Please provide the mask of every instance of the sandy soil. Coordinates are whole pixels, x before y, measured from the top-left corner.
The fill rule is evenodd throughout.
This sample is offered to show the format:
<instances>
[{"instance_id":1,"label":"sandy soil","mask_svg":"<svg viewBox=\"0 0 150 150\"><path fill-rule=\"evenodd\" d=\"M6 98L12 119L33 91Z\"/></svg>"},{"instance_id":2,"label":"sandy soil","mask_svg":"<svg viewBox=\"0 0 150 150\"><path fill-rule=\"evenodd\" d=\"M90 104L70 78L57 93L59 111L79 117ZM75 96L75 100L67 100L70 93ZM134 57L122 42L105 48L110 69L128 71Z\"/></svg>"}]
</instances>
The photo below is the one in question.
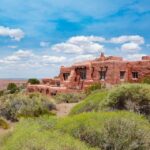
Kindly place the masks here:
<instances>
[{"instance_id":1,"label":"sandy soil","mask_svg":"<svg viewBox=\"0 0 150 150\"><path fill-rule=\"evenodd\" d=\"M56 106L57 112L56 110L56 115L59 117L67 116L70 112L71 110L77 103L59 103L61 104L57 104Z\"/></svg>"}]
</instances>

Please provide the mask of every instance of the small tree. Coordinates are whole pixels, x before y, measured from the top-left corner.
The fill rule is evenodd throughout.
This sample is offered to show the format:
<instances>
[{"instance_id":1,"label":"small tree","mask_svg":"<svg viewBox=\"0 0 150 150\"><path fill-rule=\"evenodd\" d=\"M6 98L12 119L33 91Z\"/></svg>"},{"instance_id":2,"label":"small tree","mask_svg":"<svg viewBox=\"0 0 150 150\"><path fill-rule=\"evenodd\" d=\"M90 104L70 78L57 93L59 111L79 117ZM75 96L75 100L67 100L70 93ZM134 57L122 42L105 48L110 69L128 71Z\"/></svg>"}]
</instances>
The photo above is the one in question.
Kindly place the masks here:
<instances>
[{"instance_id":1,"label":"small tree","mask_svg":"<svg viewBox=\"0 0 150 150\"><path fill-rule=\"evenodd\" d=\"M12 94L18 91L18 88L16 84L14 83L9 83L7 87L7 90Z\"/></svg>"},{"instance_id":2,"label":"small tree","mask_svg":"<svg viewBox=\"0 0 150 150\"><path fill-rule=\"evenodd\" d=\"M40 81L39 80L35 78L30 78L32 79L28 79L28 83L33 84L40 84Z\"/></svg>"}]
</instances>

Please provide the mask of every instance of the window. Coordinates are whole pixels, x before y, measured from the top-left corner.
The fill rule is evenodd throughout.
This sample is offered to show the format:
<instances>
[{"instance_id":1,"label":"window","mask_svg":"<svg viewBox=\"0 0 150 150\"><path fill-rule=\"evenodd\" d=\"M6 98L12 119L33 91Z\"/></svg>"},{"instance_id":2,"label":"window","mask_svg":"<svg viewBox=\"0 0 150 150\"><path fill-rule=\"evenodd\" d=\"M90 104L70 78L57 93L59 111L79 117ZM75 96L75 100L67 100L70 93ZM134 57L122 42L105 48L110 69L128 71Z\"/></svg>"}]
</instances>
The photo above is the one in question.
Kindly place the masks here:
<instances>
[{"instance_id":1,"label":"window","mask_svg":"<svg viewBox=\"0 0 150 150\"><path fill-rule=\"evenodd\" d=\"M60 87L60 82L56 82L56 86L59 87Z\"/></svg>"},{"instance_id":2,"label":"window","mask_svg":"<svg viewBox=\"0 0 150 150\"><path fill-rule=\"evenodd\" d=\"M132 72L132 77L133 79L137 79L138 77L138 72Z\"/></svg>"},{"instance_id":3,"label":"window","mask_svg":"<svg viewBox=\"0 0 150 150\"><path fill-rule=\"evenodd\" d=\"M105 80L106 75L106 71L100 71L100 80Z\"/></svg>"},{"instance_id":4,"label":"window","mask_svg":"<svg viewBox=\"0 0 150 150\"><path fill-rule=\"evenodd\" d=\"M78 72L76 73L81 76L79 77L83 80L87 79L86 78L86 68L77 68L76 72Z\"/></svg>"},{"instance_id":5,"label":"window","mask_svg":"<svg viewBox=\"0 0 150 150\"><path fill-rule=\"evenodd\" d=\"M124 79L125 75L125 71L120 71L120 79Z\"/></svg>"},{"instance_id":6,"label":"window","mask_svg":"<svg viewBox=\"0 0 150 150\"><path fill-rule=\"evenodd\" d=\"M64 80L67 80L70 74L71 73L64 73L63 76Z\"/></svg>"},{"instance_id":7,"label":"window","mask_svg":"<svg viewBox=\"0 0 150 150\"><path fill-rule=\"evenodd\" d=\"M86 79L86 69L84 68L85 69L80 69L80 75L81 79L84 79L82 80Z\"/></svg>"}]
</instances>

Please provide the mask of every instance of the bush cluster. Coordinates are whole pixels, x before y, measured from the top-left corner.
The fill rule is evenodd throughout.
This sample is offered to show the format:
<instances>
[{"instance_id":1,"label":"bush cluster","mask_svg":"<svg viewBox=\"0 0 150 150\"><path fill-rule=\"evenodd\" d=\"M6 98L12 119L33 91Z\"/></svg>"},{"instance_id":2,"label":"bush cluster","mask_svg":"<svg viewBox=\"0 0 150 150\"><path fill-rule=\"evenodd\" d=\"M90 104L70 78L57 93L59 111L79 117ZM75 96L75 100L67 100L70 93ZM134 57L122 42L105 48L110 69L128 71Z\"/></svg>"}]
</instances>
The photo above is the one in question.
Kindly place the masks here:
<instances>
[{"instance_id":1,"label":"bush cluster","mask_svg":"<svg viewBox=\"0 0 150 150\"><path fill-rule=\"evenodd\" d=\"M7 136L7 139L1 143L0 148L2 150L95 150L94 148L90 148L84 143L74 138L68 134L66 134L56 131L48 130L42 126L41 126L39 122L42 121L38 118L39 121L36 121L36 119L27 118L20 121L11 135ZM46 124L46 119L45 122L44 124Z\"/></svg>"},{"instance_id":2,"label":"bush cluster","mask_svg":"<svg viewBox=\"0 0 150 150\"><path fill-rule=\"evenodd\" d=\"M92 93L93 91L102 89L102 87L101 83L93 83L93 84L89 86L85 89L85 93L88 95Z\"/></svg>"},{"instance_id":3,"label":"bush cluster","mask_svg":"<svg viewBox=\"0 0 150 150\"><path fill-rule=\"evenodd\" d=\"M85 112L99 111L108 110L106 111L119 110L127 110L143 114L147 117L150 118L150 85L146 84L124 84L116 87L113 87L111 90L107 91L106 90L96 91L91 94L84 99L84 101L83 101L77 105L72 109L71 114L77 114Z\"/></svg>"},{"instance_id":4,"label":"bush cluster","mask_svg":"<svg viewBox=\"0 0 150 150\"><path fill-rule=\"evenodd\" d=\"M47 114L56 107L51 99L39 94L34 93L29 95L19 94L15 94L5 95L0 97L0 114L6 118L12 120L18 120L20 116L32 116L35 118L27 118L21 119L12 134L8 135L7 139L3 140L0 139L0 146L2 150L33 150L31 149L40 150L109 150L149 150L150 146L150 122L142 115L150 116L150 85L146 84L123 84L125 85L120 85L109 90L104 89L98 90L93 88L88 96L81 102L74 107L71 112L71 116L60 118L49 115L42 115ZM54 97L58 103L64 102L68 103L73 102L77 102L82 99L82 95L65 94L61 94Z\"/></svg>"},{"instance_id":5,"label":"bush cluster","mask_svg":"<svg viewBox=\"0 0 150 150\"><path fill-rule=\"evenodd\" d=\"M30 78L32 79L28 79L28 83L33 84L33 85L36 84L40 84L40 81L39 80L35 78Z\"/></svg>"},{"instance_id":6,"label":"bush cluster","mask_svg":"<svg viewBox=\"0 0 150 150\"><path fill-rule=\"evenodd\" d=\"M102 90L104 91L96 91L91 93L93 94L88 95L82 102L78 104L71 110L70 114L72 115L81 113L86 112L90 112L95 111L95 112L100 110L101 108L102 110L102 102L103 104L107 96L108 91L106 90Z\"/></svg>"},{"instance_id":7,"label":"bush cluster","mask_svg":"<svg viewBox=\"0 0 150 150\"><path fill-rule=\"evenodd\" d=\"M20 116L29 117L36 117L42 114L50 113L51 110L55 108L55 106L53 102L47 97L39 94L35 94L35 93L33 94L28 94L30 95L22 94L13 94L2 96L0 99L0 115L4 117L9 120L13 121L17 121L18 120Z\"/></svg>"},{"instance_id":8,"label":"bush cluster","mask_svg":"<svg viewBox=\"0 0 150 150\"><path fill-rule=\"evenodd\" d=\"M7 129L9 128L9 124L4 118L0 117L0 128Z\"/></svg>"},{"instance_id":9,"label":"bush cluster","mask_svg":"<svg viewBox=\"0 0 150 150\"><path fill-rule=\"evenodd\" d=\"M150 125L148 121L141 116L134 113L127 112L123 111L121 112L117 111L119 112L112 112L90 113L86 113L78 115L75 115L71 117L65 118L60 121L58 121L56 125L56 129L62 132L67 133L68 133L74 137L89 144L89 145L93 147L97 147L103 150L133 150L137 149L138 150L149 150L150 146Z\"/></svg>"},{"instance_id":10,"label":"bush cluster","mask_svg":"<svg viewBox=\"0 0 150 150\"><path fill-rule=\"evenodd\" d=\"M124 84L126 85L121 85L117 87L112 89L109 93L106 102L106 106L110 108L111 109L124 110L128 110L140 113L145 115L148 116L150 115L150 85L146 84Z\"/></svg>"},{"instance_id":11,"label":"bush cluster","mask_svg":"<svg viewBox=\"0 0 150 150\"><path fill-rule=\"evenodd\" d=\"M16 87L18 86L14 83L9 83L7 87L7 89L8 93L12 94L18 92L19 92L19 87Z\"/></svg>"},{"instance_id":12,"label":"bush cluster","mask_svg":"<svg viewBox=\"0 0 150 150\"><path fill-rule=\"evenodd\" d=\"M68 94L63 93L61 94L57 94L54 98L57 103L75 103L80 101L84 99L83 98L85 97L85 94L81 93L66 93Z\"/></svg>"}]
</instances>

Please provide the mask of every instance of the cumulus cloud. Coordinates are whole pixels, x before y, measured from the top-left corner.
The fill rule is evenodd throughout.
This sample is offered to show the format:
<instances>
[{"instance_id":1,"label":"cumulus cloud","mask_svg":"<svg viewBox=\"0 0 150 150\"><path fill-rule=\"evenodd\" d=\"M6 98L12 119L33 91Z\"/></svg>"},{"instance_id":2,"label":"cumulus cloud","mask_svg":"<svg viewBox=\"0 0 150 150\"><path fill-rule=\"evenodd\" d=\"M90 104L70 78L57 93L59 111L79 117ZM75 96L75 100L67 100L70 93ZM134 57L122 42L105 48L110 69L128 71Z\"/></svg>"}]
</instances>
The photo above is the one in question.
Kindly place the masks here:
<instances>
[{"instance_id":1,"label":"cumulus cloud","mask_svg":"<svg viewBox=\"0 0 150 150\"><path fill-rule=\"evenodd\" d=\"M76 37L71 37L68 41L68 42L73 43L81 43L82 44L84 42L105 42L106 41L105 38L98 36L74 36Z\"/></svg>"},{"instance_id":2,"label":"cumulus cloud","mask_svg":"<svg viewBox=\"0 0 150 150\"><path fill-rule=\"evenodd\" d=\"M3 65L12 66L13 64L16 68L19 67L25 66L28 67L32 67L36 66L38 67L44 65L42 66L50 64L56 64L63 63L66 59L65 57L61 56L62 57L57 56L41 55L37 55L32 52L33 51L27 50L19 50L17 51L11 55L8 56L0 60L0 64Z\"/></svg>"},{"instance_id":3,"label":"cumulus cloud","mask_svg":"<svg viewBox=\"0 0 150 150\"><path fill-rule=\"evenodd\" d=\"M65 42L56 44L51 47L52 50L59 52L63 52L69 54L90 54L99 52L103 52L104 51L104 47L101 43L100 45L101 42L105 42L105 38L101 37L93 36L75 36L77 37L72 37Z\"/></svg>"},{"instance_id":4,"label":"cumulus cloud","mask_svg":"<svg viewBox=\"0 0 150 150\"><path fill-rule=\"evenodd\" d=\"M144 44L144 38L142 36L136 35L127 35L129 36L125 35L121 35L123 36L115 37L111 38L110 41L112 43L118 44L123 43L130 42L135 43L141 45L139 44Z\"/></svg>"},{"instance_id":5,"label":"cumulus cloud","mask_svg":"<svg viewBox=\"0 0 150 150\"><path fill-rule=\"evenodd\" d=\"M59 56L51 56L45 55L43 56L42 57L42 62L46 64L50 64L48 63L53 64L55 64L64 62L66 59L67 58L63 56L57 57Z\"/></svg>"},{"instance_id":6,"label":"cumulus cloud","mask_svg":"<svg viewBox=\"0 0 150 150\"><path fill-rule=\"evenodd\" d=\"M127 52L128 52L131 53L129 52L133 53L142 49L141 48L137 43L130 42L132 43L126 43L121 46L121 50Z\"/></svg>"},{"instance_id":7,"label":"cumulus cloud","mask_svg":"<svg viewBox=\"0 0 150 150\"><path fill-rule=\"evenodd\" d=\"M12 29L8 27L0 26L0 36L8 36L13 39L17 41L19 41L24 37L24 33L21 29L15 28L17 29Z\"/></svg>"},{"instance_id":8,"label":"cumulus cloud","mask_svg":"<svg viewBox=\"0 0 150 150\"><path fill-rule=\"evenodd\" d=\"M109 40L111 42L109 43L118 44L123 44L121 45L121 49L123 52L130 53L134 53L140 50L141 50L141 45L144 44L144 38L142 36L136 35L130 35L126 36L128 35L122 35L124 36L114 37Z\"/></svg>"},{"instance_id":9,"label":"cumulus cloud","mask_svg":"<svg viewBox=\"0 0 150 150\"><path fill-rule=\"evenodd\" d=\"M72 63L76 62L80 62L88 60L91 60L95 59L95 56L90 54L86 55L80 55L75 57L70 60Z\"/></svg>"}]
</instances>

